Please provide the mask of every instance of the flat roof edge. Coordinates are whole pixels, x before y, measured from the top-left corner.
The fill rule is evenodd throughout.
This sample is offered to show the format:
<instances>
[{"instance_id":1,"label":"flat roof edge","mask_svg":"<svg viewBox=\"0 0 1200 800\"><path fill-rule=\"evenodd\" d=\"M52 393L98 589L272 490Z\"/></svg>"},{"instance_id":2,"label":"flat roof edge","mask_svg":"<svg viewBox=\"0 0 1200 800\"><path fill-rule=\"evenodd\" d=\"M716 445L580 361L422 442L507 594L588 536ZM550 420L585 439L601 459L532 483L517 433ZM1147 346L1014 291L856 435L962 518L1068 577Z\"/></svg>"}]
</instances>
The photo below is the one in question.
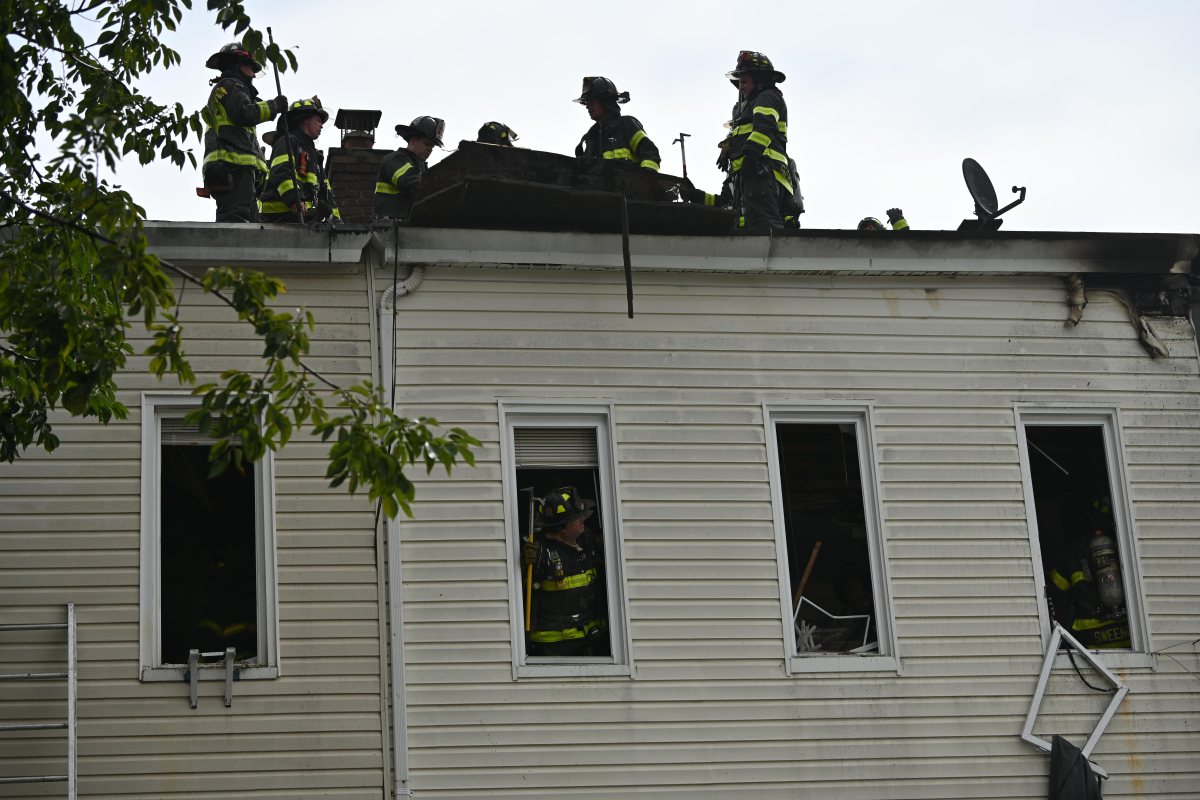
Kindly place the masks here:
<instances>
[{"instance_id":1,"label":"flat roof edge","mask_svg":"<svg viewBox=\"0 0 1200 800\"><path fill-rule=\"evenodd\" d=\"M1200 254L1200 234L1029 232L960 233L956 231L870 232L801 229L774 235L634 235L630 237L631 264L635 270L795 273L915 274L1057 274L1081 272L1162 274L1191 272ZM381 262L406 264L521 265L575 269L623 268L620 234L418 227L361 224L308 226L154 221L145 224L152 253L179 262L224 264L363 263L368 249L379 253Z\"/></svg>"}]
</instances>

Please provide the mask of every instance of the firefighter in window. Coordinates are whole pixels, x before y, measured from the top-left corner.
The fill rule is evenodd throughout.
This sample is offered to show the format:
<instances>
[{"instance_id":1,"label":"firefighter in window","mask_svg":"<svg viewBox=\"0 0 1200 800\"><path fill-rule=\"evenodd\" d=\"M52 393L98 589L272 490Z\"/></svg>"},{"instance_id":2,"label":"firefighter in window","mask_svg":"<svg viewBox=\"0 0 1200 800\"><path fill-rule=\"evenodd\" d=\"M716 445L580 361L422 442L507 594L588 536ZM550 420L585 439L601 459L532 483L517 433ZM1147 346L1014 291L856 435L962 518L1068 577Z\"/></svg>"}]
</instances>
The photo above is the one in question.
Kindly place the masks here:
<instances>
[{"instance_id":1,"label":"firefighter in window","mask_svg":"<svg viewBox=\"0 0 1200 800\"><path fill-rule=\"evenodd\" d=\"M532 567L532 592L529 640L530 655L562 657L608 656L611 652L605 609L605 587L602 552L599 536L584 524L594 514L595 502L581 498L575 487L562 487L542 498L538 520L541 539L523 544L522 557L524 564Z\"/></svg>"},{"instance_id":2,"label":"firefighter in window","mask_svg":"<svg viewBox=\"0 0 1200 800\"><path fill-rule=\"evenodd\" d=\"M1054 618L1087 648L1129 648L1131 644L1120 565L1114 537L1115 530L1110 501L1106 496L1097 495L1087 501L1074 516L1077 524L1065 527L1063 540L1049 574L1050 581L1047 590Z\"/></svg>"}]
</instances>

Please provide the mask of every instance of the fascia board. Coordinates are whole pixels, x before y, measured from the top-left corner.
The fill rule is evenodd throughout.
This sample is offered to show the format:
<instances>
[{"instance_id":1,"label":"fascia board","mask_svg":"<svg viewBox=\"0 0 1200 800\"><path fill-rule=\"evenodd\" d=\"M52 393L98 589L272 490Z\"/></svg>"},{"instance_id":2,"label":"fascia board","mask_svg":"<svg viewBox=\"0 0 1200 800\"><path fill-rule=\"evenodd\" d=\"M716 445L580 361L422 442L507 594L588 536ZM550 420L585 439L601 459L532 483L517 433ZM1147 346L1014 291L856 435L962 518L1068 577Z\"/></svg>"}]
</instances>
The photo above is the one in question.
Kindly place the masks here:
<instances>
[{"instance_id":1,"label":"fascia board","mask_svg":"<svg viewBox=\"0 0 1200 800\"><path fill-rule=\"evenodd\" d=\"M381 260L386 246L379 233L367 226L359 225L304 227L299 225L175 222L146 222L145 229L150 252L177 265L214 265L319 264L357 265L365 262L368 252L374 251Z\"/></svg>"},{"instance_id":2,"label":"fascia board","mask_svg":"<svg viewBox=\"0 0 1200 800\"><path fill-rule=\"evenodd\" d=\"M632 236L630 243L633 270L741 273L776 273L910 275L1064 275L1078 273L1167 274L1190 262L1200 251L1200 237L1188 235L1117 234L1013 235L1006 239L961 238L952 233L928 232L922 238L898 233L882 239L866 240L856 232L818 232L813 236ZM469 266L536 266L552 268L618 270L623 268L621 238L614 234L413 228L398 228L398 247L386 249L386 258L405 264L435 264Z\"/></svg>"}]
</instances>

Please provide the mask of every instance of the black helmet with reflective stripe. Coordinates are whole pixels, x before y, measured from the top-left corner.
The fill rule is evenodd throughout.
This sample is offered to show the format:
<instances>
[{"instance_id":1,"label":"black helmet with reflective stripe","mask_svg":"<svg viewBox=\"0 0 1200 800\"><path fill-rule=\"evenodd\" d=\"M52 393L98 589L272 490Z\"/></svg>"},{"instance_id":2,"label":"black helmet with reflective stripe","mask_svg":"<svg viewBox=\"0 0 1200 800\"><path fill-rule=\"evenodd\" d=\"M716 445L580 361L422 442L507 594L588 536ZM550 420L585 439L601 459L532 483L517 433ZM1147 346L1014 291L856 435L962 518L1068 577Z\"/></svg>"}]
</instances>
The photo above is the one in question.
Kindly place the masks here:
<instances>
[{"instance_id":1,"label":"black helmet with reflective stripe","mask_svg":"<svg viewBox=\"0 0 1200 800\"><path fill-rule=\"evenodd\" d=\"M477 142L505 146L513 146L513 142L519 138L518 134L503 123L493 121L485 123L479 130Z\"/></svg>"},{"instance_id":2,"label":"black helmet with reflective stripe","mask_svg":"<svg viewBox=\"0 0 1200 800\"><path fill-rule=\"evenodd\" d=\"M429 116L419 116L412 121L410 125L399 124L395 126L396 133L408 140L416 136L420 136L431 140L438 147L443 146L443 139L445 124L443 119Z\"/></svg>"},{"instance_id":3,"label":"black helmet with reflective stripe","mask_svg":"<svg viewBox=\"0 0 1200 800\"><path fill-rule=\"evenodd\" d=\"M878 218L872 217L865 217L857 224L857 230L862 231L885 231L887 230L883 223Z\"/></svg>"},{"instance_id":4,"label":"black helmet with reflective stripe","mask_svg":"<svg viewBox=\"0 0 1200 800\"><path fill-rule=\"evenodd\" d=\"M308 116L319 116L323 124L329 117L329 113L321 106L320 101L316 96L310 99L299 100L292 103L287 110L287 122L290 128Z\"/></svg>"},{"instance_id":5,"label":"black helmet with reflective stripe","mask_svg":"<svg viewBox=\"0 0 1200 800\"><path fill-rule=\"evenodd\" d=\"M782 83L787 79L783 72L776 70L767 55L755 51L741 50L738 55L735 68L725 75L734 86L738 85L738 77L743 74L750 74L764 77L772 83Z\"/></svg>"},{"instance_id":6,"label":"black helmet with reflective stripe","mask_svg":"<svg viewBox=\"0 0 1200 800\"><path fill-rule=\"evenodd\" d=\"M587 519L594 513L595 505L594 501L582 499L575 487L567 486L554 490L542 499L539 512L538 525L544 530L556 530L577 519Z\"/></svg>"},{"instance_id":7,"label":"black helmet with reflective stripe","mask_svg":"<svg viewBox=\"0 0 1200 800\"><path fill-rule=\"evenodd\" d=\"M242 62L253 66L255 72L261 71L264 66L251 55L240 43L233 42L223 46L208 58L205 65L207 68L217 70L222 72Z\"/></svg>"},{"instance_id":8,"label":"black helmet with reflective stripe","mask_svg":"<svg viewBox=\"0 0 1200 800\"><path fill-rule=\"evenodd\" d=\"M618 92L616 86L610 79L600 76L583 77L581 95L573 101L582 105L593 99L605 104L627 103L630 98L629 92Z\"/></svg>"}]
</instances>

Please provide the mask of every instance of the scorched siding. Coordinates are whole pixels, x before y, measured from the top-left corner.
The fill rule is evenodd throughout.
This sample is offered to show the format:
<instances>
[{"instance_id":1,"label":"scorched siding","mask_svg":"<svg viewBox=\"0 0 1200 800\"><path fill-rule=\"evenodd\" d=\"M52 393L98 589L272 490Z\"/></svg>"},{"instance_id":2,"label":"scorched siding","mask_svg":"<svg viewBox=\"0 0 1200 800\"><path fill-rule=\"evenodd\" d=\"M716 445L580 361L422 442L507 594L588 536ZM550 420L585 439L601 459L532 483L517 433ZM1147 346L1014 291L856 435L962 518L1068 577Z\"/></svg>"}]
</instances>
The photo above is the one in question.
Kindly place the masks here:
<instances>
[{"instance_id":1,"label":"scorched siding","mask_svg":"<svg viewBox=\"0 0 1200 800\"><path fill-rule=\"evenodd\" d=\"M1151 323L1174 357L1152 361L1138 343L1123 306L1098 293L1078 329L1065 328L1067 294L1057 279L634 273L636 317L625 318L623 284L613 272L434 266L418 291L397 301L397 378L401 407L467 427L483 440L478 468L420 482L415 519L402 526L411 786L421 796L700 797L1031 798L1045 793L1046 759L1018 739L1043 652L1014 410L1015 403L1119 407L1154 647L1196 637L1199 416L1196 347L1186 322L1158 319ZM616 461L635 678L513 680L497 399L553 402L553 398L596 398L613 403ZM763 409L870 400L900 672L786 674ZM1132 691L1096 753L1112 775L1105 796L1132 797L1147 789L1180 796L1197 783L1194 679L1161 658L1157 670L1124 670ZM1079 736L1090 731L1094 701L1069 672L1057 670L1050 692L1081 697L1076 705L1050 706L1037 730Z\"/></svg>"}]
</instances>

